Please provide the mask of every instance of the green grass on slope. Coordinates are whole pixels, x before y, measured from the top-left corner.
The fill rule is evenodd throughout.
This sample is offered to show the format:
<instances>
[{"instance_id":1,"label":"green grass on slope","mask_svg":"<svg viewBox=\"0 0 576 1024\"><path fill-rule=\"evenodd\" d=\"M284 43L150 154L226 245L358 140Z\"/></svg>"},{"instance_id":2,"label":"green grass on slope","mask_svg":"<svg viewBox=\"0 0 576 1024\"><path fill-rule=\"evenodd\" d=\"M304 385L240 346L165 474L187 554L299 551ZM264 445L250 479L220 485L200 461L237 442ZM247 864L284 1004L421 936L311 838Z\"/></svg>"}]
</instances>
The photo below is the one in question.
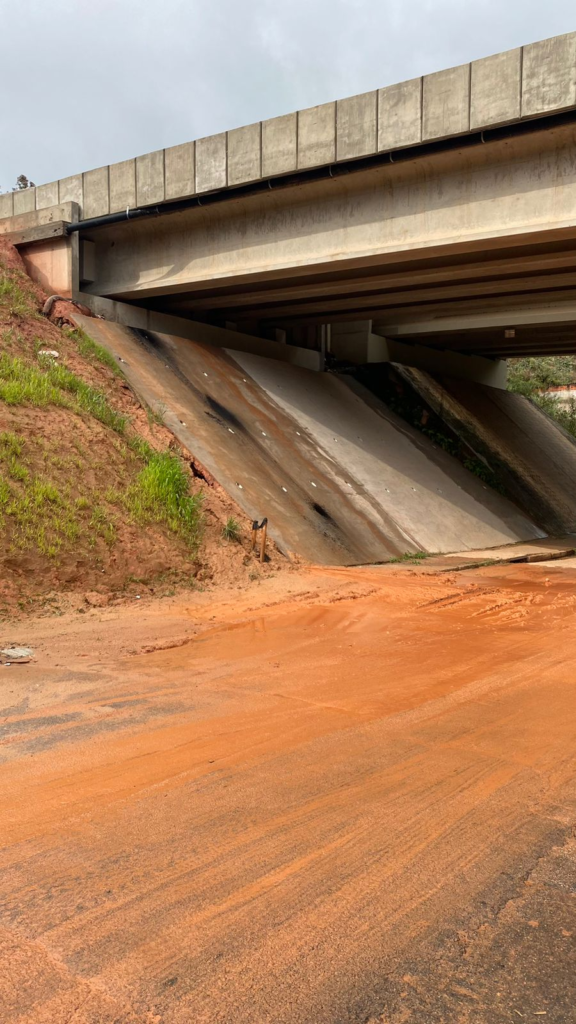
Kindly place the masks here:
<instances>
[{"instance_id":1,"label":"green grass on slope","mask_svg":"<svg viewBox=\"0 0 576 1024\"><path fill-rule=\"evenodd\" d=\"M94 341L81 329L77 328L66 332L67 336L71 339L76 342L79 351L83 358L92 363L99 363L105 366L118 376L122 376L121 371L114 358L105 348Z\"/></svg>"},{"instance_id":2,"label":"green grass on slope","mask_svg":"<svg viewBox=\"0 0 576 1024\"><path fill-rule=\"evenodd\" d=\"M162 525L185 541L192 555L197 549L203 528L202 495L188 494L189 477L178 456L169 451L156 452L147 441L131 431L129 419L113 408L105 394L50 358L38 356L36 364L4 352L0 356L0 400L10 406L59 407L93 418L120 437L114 442L118 452L128 461L135 459L142 464L136 474L127 466L131 479L122 492L83 491L81 467L70 469L68 484L58 483L44 472L35 474L30 467L34 441L8 431L0 435L0 529L10 526L11 545L14 550L35 549L54 558L65 545L73 545L84 535L93 547L96 537L102 537L110 546L115 542L120 516L127 515L133 523ZM51 464L60 470L65 469L64 460L55 456ZM98 352L90 351L91 356L100 358Z\"/></svg>"},{"instance_id":3,"label":"green grass on slope","mask_svg":"<svg viewBox=\"0 0 576 1024\"><path fill-rule=\"evenodd\" d=\"M169 452L154 452L127 491L125 497L126 506L135 520L142 523L154 522L166 525L170 530L183 538L192 548L198 544L202 523L202 494L188 495L188 477L180 461Z\"/></svg>"}]
</instances>

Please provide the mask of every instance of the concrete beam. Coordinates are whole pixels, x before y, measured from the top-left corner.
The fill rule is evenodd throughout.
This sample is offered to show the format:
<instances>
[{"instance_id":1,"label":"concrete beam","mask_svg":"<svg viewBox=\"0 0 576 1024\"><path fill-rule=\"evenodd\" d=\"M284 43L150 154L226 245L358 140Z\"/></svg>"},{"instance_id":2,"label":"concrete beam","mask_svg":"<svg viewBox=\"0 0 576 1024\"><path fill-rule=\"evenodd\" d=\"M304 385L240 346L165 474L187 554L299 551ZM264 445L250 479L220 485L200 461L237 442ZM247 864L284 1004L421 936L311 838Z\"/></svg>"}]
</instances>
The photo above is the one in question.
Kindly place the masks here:
<instances>
[{"instance_id":1,"label":"concrete beam","mask_svg":"<svg viewBox=\"0 0 576 1024\"><path fill-rule=\"evenodd\" d=\"M340 269L353 264L377 267L388 259L414 258L414 250L471 250L512 244L511 239L557 231L576 231L576 180L573 173L573 130L568 126L487 145L439 154L420 161L391 164L345 177L299 185L297 204L290 189L277 191L271 204L267 193L182 213L175 217L144 219L98 232L98 277L93 290L116 297L135 298L187 290L191 286L263 275L301 276L314 267Z\"/></svg>"},{"instance_id":2,"label":"concrete beam","mask_svg":"<svg viewBox=\"0 0 576 1024\"><path fill-rule=\"evenodd\" d=\"M520 325L555 324L576 324L576 303L562 303L557 301L544 307L531 306L507 307L502 310L494 310L483 313L463 314L430 319L407 321L400 324L387 324L378 326L382 333L394 338L411 337L419 335L440 335L458 331L498 327L508 330Z\"/></svg>"},{"instance_id":3,"label":"concrete beam","mask_svg":"<svg viewBox=\"0 0 576 1024\"><path fill-rule=\"evenodd\" d=\"M210 325L204 324L143 308L82 292L79 296L81 302L96 314L104 317L108 320L133 328L156 332L212 345L232 351L246 352L313 370L322 370L322 358L320 352L295 346L287 345Z\"/></svg>"},{"instance_id":4,"label":"concrete beam","mask_svg":"<svg viewBox=\"0 0 576 1024\"><path fill-rule=\"evenodd\" d=\"M45 224L9 232L4 236L13 246L29 245L54 239L65 238L67 234L66 230L67 224L63 221L58 221L47 224Z\"/></svg>"},{"instance_id":5,"label":"concrete beam","mask_svg":"<svg viewBox=\"0 0 576 1024\"><path fill-rule=\"evenodd\" d=\"M331 324L331 353L336 359L359 365L384 363L388 362L414 367L431 372L474 381L494 387L506 388L507 366L505 360L496 360L445 350L440 350L422 345L404 342L373 333L371 320Z\"/></svg>"},{"instance_id":6,"label":"concrete beam","mask_svg":"<svg viewBox=\"0 0 576 1024\"><path fill-rule=\"evenodd\" d=\"M490 359L475 355L470 355L444 350L439 351L419 344L406 344L393 339L380 338L386 348L386 357L384 361L414 367L431 373L469 380L498 389L505 390L507 385L508 367L506 360L500 359Z\"/></svg>"}]
</instances>

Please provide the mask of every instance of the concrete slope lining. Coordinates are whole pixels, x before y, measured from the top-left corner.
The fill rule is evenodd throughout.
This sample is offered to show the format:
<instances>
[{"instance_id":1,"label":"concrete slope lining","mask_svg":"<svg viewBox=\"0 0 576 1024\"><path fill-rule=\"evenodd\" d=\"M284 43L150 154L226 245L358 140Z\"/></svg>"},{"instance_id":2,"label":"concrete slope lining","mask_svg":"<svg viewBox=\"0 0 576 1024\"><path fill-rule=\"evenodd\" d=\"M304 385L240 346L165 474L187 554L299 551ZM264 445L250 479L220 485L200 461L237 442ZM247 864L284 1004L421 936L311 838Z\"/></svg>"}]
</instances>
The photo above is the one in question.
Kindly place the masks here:
<instances>
[{"instance_id":1,"label":"concrete slope lining","mask_svg":"<svg viewBox=\"0 0 576 1024\"><path fill-rule=\"evenodd\" d=\"M533 403L521 395L455 378L435 376L412 368L396 366L396 370L419 395L446 423L450 428L489 462L509 493L547 533L559 535L576 533L576 441Z\"/></svg>"},{"instance_id":2,"label":"concrete slope lining","mask_svg":"<svg viewBox=\"0 0 576 1024\"><path fill-rule=\"evenodd\" d=\"M250 518L268 516L272 536L282 550L321 564L344 564L385 561L409 551L448 551L499 545L541 536L541 532L507 500L488 489L459 464L384 409L377 411L333 375L311 372L258 356L224 351L205 344L136 330L78 314L74 319L92 337L118 357L129 382L147 405L166 408L164 420L179 440L232 496Z\"/></svg>"},{"instance_id":3,"label":"concrete slope lining","mask_svg":"<svg viewBox=\"0 0 576 1024\"><path fill-rule=\"evenodd\" d=\"M354 393L345 381L332 374L319 374L246 353L234 352L235 359L282 409L305 430L325 456L339 466L342 476L369 497L372 513L377 517L383 513L406 539L406 550L447 551L478 546L486 547L544 535L513 504L487 487L454 459L439 449L365 392Z\"/></svg>"},{"instance_id":4,"label":"concrete slope lining","mask_svg":"<svg viewBox=\"0 0 576 1024\"><path fill-rule=\"evenodd\" d=\"M268 516L270 535L286 555L295 554L318 564L354 564L387 560L404 552L411 545L382 514L378 522L364 511L369 506L360 489L341 477L339 467L319 452L313 442L222 349L165 335L142 332L107 321L75 314L74 320L92 338L122 360L121 367L127 379L143 402L154 409L163 407L165 422L179 440L234 499L250 519Z\"/></svg>"}]
</instances>

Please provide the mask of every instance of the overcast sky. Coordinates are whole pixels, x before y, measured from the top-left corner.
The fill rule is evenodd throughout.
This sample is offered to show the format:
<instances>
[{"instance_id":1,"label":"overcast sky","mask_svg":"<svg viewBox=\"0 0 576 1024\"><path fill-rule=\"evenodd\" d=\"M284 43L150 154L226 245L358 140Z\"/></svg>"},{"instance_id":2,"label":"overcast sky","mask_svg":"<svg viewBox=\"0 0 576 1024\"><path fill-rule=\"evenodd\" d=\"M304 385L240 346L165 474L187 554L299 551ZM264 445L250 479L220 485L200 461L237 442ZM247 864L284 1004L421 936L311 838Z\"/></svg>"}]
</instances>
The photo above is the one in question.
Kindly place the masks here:
<instances>
[{"instance_id":1,"label":"overcast sky","mask_svg":"<svg viewBox=\"0 0 576 1024\"><path fill-rule=\"evenodd\" d=\"M0 191L9 190L21 172L39 183L297 109L414 77L533 41L576 29L575 0L285 0L79 0L21 0L3 5L0 14Z\"/></svg>"}]
</instances>

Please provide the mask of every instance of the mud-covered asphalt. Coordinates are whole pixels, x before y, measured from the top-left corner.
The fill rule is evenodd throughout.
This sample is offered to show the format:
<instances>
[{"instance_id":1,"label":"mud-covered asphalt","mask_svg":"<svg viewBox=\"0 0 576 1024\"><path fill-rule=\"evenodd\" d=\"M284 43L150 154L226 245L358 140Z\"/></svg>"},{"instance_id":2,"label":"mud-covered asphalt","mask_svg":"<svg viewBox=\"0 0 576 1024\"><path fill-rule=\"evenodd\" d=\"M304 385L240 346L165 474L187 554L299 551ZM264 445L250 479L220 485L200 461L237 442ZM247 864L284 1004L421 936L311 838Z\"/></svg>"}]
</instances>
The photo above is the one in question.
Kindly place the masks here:
<instances>
[{"instance_id":1,"label":"mud-covered asphalt","mask_svg":"<svg viewBox=\"0 0 576 1024\"><path fill-rule=\"evenodd\" d=\"M0 669L0 1020L18 1024L481 1024L540 1020L560 1024L576 1019L576 569L522 564L439 576L400 570L312 570L246 594L106 610L36 622L8 638L35 646L33 663Z\"/></svg>"}]
</instances>

